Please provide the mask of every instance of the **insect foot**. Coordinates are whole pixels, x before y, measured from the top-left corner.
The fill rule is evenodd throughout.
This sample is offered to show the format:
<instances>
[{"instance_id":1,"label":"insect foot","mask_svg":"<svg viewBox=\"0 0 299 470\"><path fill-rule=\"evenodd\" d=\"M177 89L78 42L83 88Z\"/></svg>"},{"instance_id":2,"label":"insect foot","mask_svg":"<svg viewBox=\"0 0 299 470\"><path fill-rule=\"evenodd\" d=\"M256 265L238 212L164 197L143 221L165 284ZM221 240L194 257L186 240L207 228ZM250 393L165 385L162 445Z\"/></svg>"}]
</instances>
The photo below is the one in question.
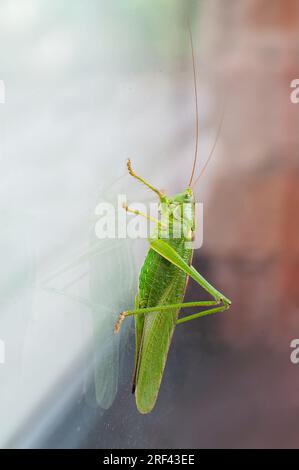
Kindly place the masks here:
<instances>
[{"instance_id":1,"label":"insect foot","mask_svg":"<svg viewBox=\"0 0 299 470\"><path fill-rule=\"evenodd\" d=\"M114 327L114 333L118 333L120 329L121 325L123 322L126 316L126 312L122 312L119 316L119 317Z\"/></svg>"},{"instance_id":2,"label":"insect foot","mask_svg":"<svg viewBox=\"0 0 299 470\"><path fill-rule=\"evenodd\" d=\"M127 161L127 167L128 171L131 176L136 177L136 175L133 169L132 170L131 161L129 158Z\"/></svg>"}]
</instances>

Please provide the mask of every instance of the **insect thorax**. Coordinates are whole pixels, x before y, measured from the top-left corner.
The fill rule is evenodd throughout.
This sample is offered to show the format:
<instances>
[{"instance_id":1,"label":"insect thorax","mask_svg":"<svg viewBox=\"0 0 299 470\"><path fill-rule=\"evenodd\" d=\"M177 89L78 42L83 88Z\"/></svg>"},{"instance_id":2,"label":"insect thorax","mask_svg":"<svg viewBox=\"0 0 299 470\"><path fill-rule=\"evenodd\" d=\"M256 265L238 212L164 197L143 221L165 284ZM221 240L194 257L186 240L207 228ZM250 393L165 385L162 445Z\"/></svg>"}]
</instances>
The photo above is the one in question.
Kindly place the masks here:
<instances>
[{"instance_id":1,"label":"insect thorax","mask_svg":"<svg viewBox=\"0 0 299 470\"><path fill-rule=\"evenodd\" d=\"M159 205L159 219L161 223L157 226L153 236L154 237L169 239L182 239L188 242L192 242L195 228L195 206L193 194L191 188L187 188L184 192L169 198L166 197Z\"/></svg>"}]
</instances>

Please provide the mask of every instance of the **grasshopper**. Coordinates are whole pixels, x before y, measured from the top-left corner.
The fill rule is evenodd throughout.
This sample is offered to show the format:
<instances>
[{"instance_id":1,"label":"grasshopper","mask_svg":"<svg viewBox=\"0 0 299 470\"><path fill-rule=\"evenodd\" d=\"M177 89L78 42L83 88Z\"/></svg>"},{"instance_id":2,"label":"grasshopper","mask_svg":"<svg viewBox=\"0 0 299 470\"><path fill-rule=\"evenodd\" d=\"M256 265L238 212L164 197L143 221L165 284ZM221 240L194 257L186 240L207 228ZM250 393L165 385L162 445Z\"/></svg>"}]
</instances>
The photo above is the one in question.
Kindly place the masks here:
<instances>
[{"instance_id":1,"label":"grasshopper","mask_svg":"<svg viewBox=\"0 0 299 470\"><path fill-rule=\"evenodd\" d=\"M136 348L132 390L135 394L137 409L143 414L151 412L155 405L159 391L170 345L176 325L208 315L227 310L232 302L210 284L192 265L193 248L192 244L195 234L196 225L195 216L195 201L192 186L197 161L199 128L198 119L198 105L194 53L191 32L190 37L192 56L196 112L196 139L195 152L192 171L187 188L182 192L171 197L167 196L135 173L129 159L127 165L129 174L154 192L159 199L160 203L159 207L160 217L156 222L155 230L149 239L149 249L139 276L139 286L135 301L135 308L121 313L115 325L115 332L119 331L125 318L131 316L135 317L135 343ZM189 277L195 280L214 300L188 302L183 302ZM202 307L203 311L179 318L180 309L193 307ZM146 217L151 220L147 215L125 206L125 210L134 214ZM194 185L203 172L211 156L211 153L208 159Z\"/></svg>"}]
</instances>

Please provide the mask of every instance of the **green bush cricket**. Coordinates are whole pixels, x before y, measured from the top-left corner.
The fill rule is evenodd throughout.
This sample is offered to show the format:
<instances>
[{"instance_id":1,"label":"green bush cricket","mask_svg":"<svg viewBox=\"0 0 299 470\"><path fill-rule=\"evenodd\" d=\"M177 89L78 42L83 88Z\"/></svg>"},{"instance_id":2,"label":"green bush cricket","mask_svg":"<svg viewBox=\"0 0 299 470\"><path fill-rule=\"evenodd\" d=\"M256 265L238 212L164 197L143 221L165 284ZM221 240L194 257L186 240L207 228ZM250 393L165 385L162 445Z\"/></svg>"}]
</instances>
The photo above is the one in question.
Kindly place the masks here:
<instances>
[{"instance_id":1,"label":"green bush cricket","mask_svg":"<svg viewBox=\"0 0 299 470\"><path fill-rule=\"evenodd\" d=\"M115 332L118 332L125 318L133 315L135 319L135 339L136 345L133 384L137 407L140 413L149 413L155 405L162 379L168 353L174 331L176 325L204 316L224 311L229 308L231 301L210 284L192 265L193 248L192 243L195 232L195 202L192 188L205 169L206 163L197 179L193 183L198 150L198 106L195 64L192 37L190 33L193 64L196 111L196 139L195 152L192 171L188 186L184 192L168 197L135 173L129 160L127 165L130 175L148 187L158 196L160 203L160 220L156 220L156 227L149 240L149 249L139 276L139 286L135 301L135 309L122 312L115 326ZM189 277L193 279L210 295L213 300L189 302L184 302L185 291ZM200 306L203 310L179 319L180 308L193 308ZM125 206L128 212L147 217L147 216Z\"/></svg>"}]
</instances>

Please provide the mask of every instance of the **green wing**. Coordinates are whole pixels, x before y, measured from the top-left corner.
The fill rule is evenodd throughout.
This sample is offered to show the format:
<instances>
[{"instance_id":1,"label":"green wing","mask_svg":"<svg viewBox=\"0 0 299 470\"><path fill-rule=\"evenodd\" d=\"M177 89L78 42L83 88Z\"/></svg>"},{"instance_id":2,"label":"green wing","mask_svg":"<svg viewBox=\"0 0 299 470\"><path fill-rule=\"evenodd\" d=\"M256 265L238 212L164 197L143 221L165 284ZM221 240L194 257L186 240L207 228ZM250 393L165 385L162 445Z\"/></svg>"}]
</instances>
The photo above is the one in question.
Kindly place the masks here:
<instances>
[{"instance_id":1,"label":"green wing","mask_svg":"<svg viewBox=\"0 0 299 470\"><path fill-rule=\"evenodd\" d=\"M141 314L135 317L135 352L136 350L135 356L135 360L134 371L132 389L132 393L135 393L137 376L138 364L138 360L140 352L140 348L142 339L143 328L144 324L144 316L145 315ZM136 309L140 307L139 302L139 296L137 293L135 300L135 309Z\"/></svg>"},{"instance_id":2,"label":"green wing","mask_svg":"<svg viewBox=\"0 0 299 470\"><path fill-rule=\"evenodd\" d=\"M135 392L137 408L142 413L149 413L154 406L157 398L176 321L178 314L178 309L165 312L155 312L145 315L139 315L135 317L136 349L135 370L133 388ZM184 297L187 275L172 263L161 256L155 250L150 249L140 274L139 283L139 292L136 298L136 308L140 308L181 302ZM183 244L176 241L177 245L173 247L183 255L186 261L190 262L191 256L191 250L186 251Z\"/></svg>"}]
</instances>

